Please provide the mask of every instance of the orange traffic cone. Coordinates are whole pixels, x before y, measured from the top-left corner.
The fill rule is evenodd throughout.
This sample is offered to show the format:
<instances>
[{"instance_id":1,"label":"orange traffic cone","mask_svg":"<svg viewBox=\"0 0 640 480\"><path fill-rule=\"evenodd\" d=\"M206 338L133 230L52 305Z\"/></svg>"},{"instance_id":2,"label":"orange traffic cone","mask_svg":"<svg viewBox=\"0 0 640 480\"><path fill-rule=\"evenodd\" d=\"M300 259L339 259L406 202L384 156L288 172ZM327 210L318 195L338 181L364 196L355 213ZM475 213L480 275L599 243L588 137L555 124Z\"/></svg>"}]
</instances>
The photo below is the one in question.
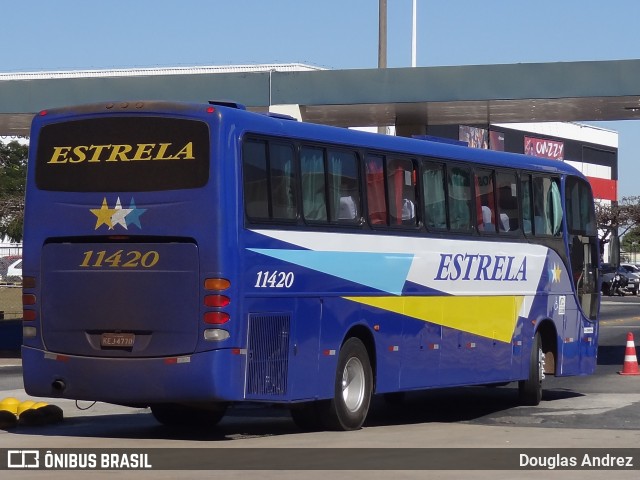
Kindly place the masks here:
<instances>
[{"instance_id":1,"label":"orange traffic cone","mask_svg":"<svg viewBox=\"0 0 640 480\"><path fill-rule=\"evenodd\" d=\"M630 331L627 335L627 340L624 359L623 370L617 373L623 375L640 375L640 372L637 359L633 335Z\"/></svg>"}]
</instances>

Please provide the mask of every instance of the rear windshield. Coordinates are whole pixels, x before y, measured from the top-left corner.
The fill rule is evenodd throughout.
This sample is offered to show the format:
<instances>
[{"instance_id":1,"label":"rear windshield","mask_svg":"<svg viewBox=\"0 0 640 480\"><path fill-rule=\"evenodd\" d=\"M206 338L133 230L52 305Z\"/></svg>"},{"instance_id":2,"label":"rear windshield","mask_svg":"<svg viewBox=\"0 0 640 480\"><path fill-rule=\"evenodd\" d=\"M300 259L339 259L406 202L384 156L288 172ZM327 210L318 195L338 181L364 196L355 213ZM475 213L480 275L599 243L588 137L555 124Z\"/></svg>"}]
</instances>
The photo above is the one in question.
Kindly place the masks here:
<instances>
[{"instance_id":1,"label":"rear windshield","mask_svg":"<svg viewBox=\"0 0 640 480\"><path fill-rule=\"evenodd\" d=\"M46 125L40 132L37 150L36 169L36 183L38 188L44 190L83 192L97 191L104 192L171 190L202 187L207 183L209 172L209 130L206 123L194 120L159 117L107 117L80 120Z\"/></svg>"}]
</instances>

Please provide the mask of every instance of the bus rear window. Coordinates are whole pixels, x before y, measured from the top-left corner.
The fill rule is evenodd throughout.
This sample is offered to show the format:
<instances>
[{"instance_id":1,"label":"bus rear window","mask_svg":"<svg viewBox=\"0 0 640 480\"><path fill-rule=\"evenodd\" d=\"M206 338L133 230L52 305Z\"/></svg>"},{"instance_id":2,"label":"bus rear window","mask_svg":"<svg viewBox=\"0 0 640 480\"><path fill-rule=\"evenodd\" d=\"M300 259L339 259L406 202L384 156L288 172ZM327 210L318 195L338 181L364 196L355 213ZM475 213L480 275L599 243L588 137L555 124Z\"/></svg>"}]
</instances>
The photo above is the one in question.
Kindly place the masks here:
<instances>
[{"instance_id":1,"label":"bus rear window","mask_svg":"<svg viewBox=\"0 0 640 480\"><path fill-rule=\"evenodd\" d=\"M70 121L47 125L41 130L38 145L36 165L36 185L43 190L82 192L98 191L105 192L174 190L203 187L207 182L209 174L209 130L206 123L194 120L159 117L110 117Z\"/></svg>"}]
</instances>

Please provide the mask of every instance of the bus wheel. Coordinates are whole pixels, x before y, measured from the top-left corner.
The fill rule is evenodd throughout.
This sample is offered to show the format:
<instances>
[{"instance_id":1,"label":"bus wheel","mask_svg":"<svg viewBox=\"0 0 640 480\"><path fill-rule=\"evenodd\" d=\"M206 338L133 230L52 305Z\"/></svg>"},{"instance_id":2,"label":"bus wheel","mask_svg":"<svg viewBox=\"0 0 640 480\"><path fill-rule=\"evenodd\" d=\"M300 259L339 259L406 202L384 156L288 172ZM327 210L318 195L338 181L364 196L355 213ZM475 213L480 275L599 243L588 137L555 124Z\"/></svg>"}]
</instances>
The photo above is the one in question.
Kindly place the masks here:
<instances>
[{"instance_id":1,"label":"bus wheel","mask_svg":"<svg viewBox=\"0 0 640 480\"><path fill-rule=\"evenodd\" d=\"M373 375L368 353L363 343L358 338L352 337L346 341L340 351L334 387L334 398L327 402L321 402L317 405L323 414L322 418L327 428L337 430L355 430L361 428L367 415L371 399L373 384Z\"/></svg>"},{"instance_id":2,"label":"bus wheel","mask_svg":"<svg viewBox=\"0 0 640 480\"><path fill-rule=\"evenodd\" d=\"M224 416L227 408L227 403L204 404L200 406L186 405L174 403L164 403L151 405L151 411L156 420L166 426L175 427L186 427L203 429L217 425Z\"/></svg>"},{"instance_id":3,"label":"bus wheel","mask_svg":"<svg viewBox=\"0 0 640 480\"><path fill-rule=\"evenodd\" d=\"M524 405L535 406L539 404L542 398L542 382L545 376L544 372L545 362L545 355L543 351L540 334L536 333L532 346L529 367L529 375L528 379L520 381L518 385L519 389L519 395L520 403Z\"/></svg>"}]
</instances>

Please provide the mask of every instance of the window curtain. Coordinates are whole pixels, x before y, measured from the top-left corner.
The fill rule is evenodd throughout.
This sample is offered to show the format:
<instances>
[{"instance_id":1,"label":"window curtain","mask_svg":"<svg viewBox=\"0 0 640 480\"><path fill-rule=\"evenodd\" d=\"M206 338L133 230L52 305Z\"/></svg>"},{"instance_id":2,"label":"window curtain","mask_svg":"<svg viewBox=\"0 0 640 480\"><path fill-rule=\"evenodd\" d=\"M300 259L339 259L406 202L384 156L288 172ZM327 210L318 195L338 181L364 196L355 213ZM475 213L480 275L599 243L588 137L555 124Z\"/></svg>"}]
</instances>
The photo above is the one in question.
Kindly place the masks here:
<instances>
[{"instance_id":1,"label":"window curtain","mask_svg":"<svg viewBox=\"0 0 640 480\"><path fill-rule=\"evenodd\" d=\"M382 225L386 224L387 213L385 199L384 177L381 157L367 157L366 162L367 198L369 219L372 225Z\"/></svg>"},{"instance_id":2,"label":"window curtain","mask_svg":"<svg viewBox=\"0 0 640 480\"><path fill-rule=\"evenodd\" d=\"M441 229L446 228L445 192L443 171L441 167L433 167L425 170L423 174L423 195L425 204L426 220L429 227Z\"/></svg>"},{"instance_id":3,"label":"window curtain","mask_svg":"<svg viewBox=\"0 0 640 480\"><path fill-rule=\"evenodd\" d=\"M327 221L327 213L325 193L325 171L322 150L316 149L303 149L301 154L303 211L305 219L310 220Z\"/></svg>"},{"instance_id":4,"label":"window curtain","mask_svg":"<svg viewBox=\"0 0 640 480\"><path fill-rule=\"evenodd\" d=\"M339 218L342 177L343 167L343 163L338 153L334 154L330 154L329 164L331 174L329 179L331 214L331 220L336 222Z\"/></svg>"}]
</instances>

